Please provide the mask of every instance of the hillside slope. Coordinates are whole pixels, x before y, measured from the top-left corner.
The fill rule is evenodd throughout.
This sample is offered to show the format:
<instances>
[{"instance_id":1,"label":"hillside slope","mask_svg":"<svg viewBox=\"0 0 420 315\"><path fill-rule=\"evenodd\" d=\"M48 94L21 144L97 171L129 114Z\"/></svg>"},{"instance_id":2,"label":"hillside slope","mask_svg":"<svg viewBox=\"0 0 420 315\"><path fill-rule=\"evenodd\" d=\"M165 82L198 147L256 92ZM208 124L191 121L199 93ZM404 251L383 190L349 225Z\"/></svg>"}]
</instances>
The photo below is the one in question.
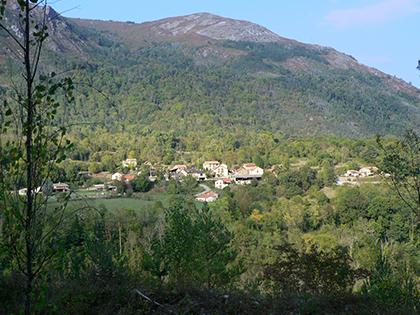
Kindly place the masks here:
<instances>
[{"instance_id":1,"label":"hillside slope","mask_svg":"<svg viewBox=\"0 0 420 315\"><path fill-rule=\"evenodd\" d=\"M331 134L349 136L368 136L376 134L398 134L407 128L420 129L420 91L405 82L374 69L360 64L352 57L338 52L331 48L305 44L282 37L261 26L245 21L240 21L203 13L144 23L101 21L63 18L49 9L50 38L46 60L48 64L63 69L77 69L77 80L84 83L75 107L66 112L66 119L90 121L95 117L95 125L111 131L126 129L136 132L149 128L156 130L172 130L182 134L214 128L232 129L243 128L298 135ZM104 99L98 96L97 89L109 96ZM3 47L3 56L8 54ZM7 40L2 36L0 42Z\"/></svg>"}]
</instances>

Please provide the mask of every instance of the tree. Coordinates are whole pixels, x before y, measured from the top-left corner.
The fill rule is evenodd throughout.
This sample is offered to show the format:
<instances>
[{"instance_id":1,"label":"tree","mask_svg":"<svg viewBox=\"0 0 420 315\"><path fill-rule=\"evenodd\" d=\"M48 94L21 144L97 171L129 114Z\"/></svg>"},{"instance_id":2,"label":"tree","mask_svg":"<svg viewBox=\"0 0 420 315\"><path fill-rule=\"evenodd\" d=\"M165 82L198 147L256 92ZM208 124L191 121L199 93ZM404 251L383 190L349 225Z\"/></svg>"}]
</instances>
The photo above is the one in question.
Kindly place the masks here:
<instances>
[{"instance_id":1,"label":"tree","mask_svg":"<svg viewBox=\"0 0 420 315\"><path fill-rule=\"evenodd\" d=\"M130 183L132 187L134 192L148 192L153 187L153 183L149 180L148 176L149 175L145 173L147 172L143 172L133 180Z\"/></svg>"},{"instance_id":2,"label":"tree","mask_svg":"<svg viewBox=\"0 0 420 315\"><path fill-rule=\"evenodd\" d=\"M408 130L400 140L391 143L387 145L383 143L382 139L378 136L377 142L383 153L383 157L380 166L380 170L385 174L389 174L386 178L402 201L411 209L411 228L410 239L413 241L415 237L419 222L418 223L420 208L420 139L414 130Z\"/></svg>"},{"instance_id":3,"label":"tree","mask_svg":"<svg viewBox=\"0 0 420 315\"><path fill-rule=\"evenodd\" d=\"M330 251L323 251L313 246L306 252L301 253L290 244L286 244L277 248L277 256L276 260L273 264L266 266L264 273L266 279L270 281L274 291L280 294L300 293L321 294L325 294L329 295L350 292L355 282L362 274L361 270L356 270L351 267L352 261L347 249L342 247L338 247Z\"/></svg>"},{"instance_id":4,"label":"tree","mask_svg":"<svg viewBox=\"0 0 420 315\"><path fill-rule=\"evenodd\" d=\"M4 144L0 138L0 187L4 223L3 232L6 236L7 245L11 252L18 269L25 278L25 314L31 314L35 280L37 279L56 252L54 238L64 216L64 211L68 198L54 211L48 211L48 194L42 194L39 187L44 187L50 178L51 172L55 165L66 158L66 152L72 145L66 137L66 128L58 123L55 117L60 104L57 100L59 95L65 96L67 102L73 102L73 81L69 78L59 79L55 73L45 74L40 72L41 54L48 35L47 24L47 1L31 0L21 0L11 1L1 0L0 5L0 31L7 38L12 59L21 66L20 71L24 81L17 83L12 81L13 91L2 98L1 118L1 133L9 136ZM26 197L21 197L15 192L24 185L26 186ZM19 37L14 30L19 30Z\"/></svg>"},{"instance_id":5,"label":"tree","mask_svg":"<svg viewBox=\"0 0 420 315\"><path fill-rule=\"evenodd\" d=\"M163 235L156 237L152 244L151 249L144 254L143 265L154 276L183 288L196 284L208 287L224 286L239 272L228 265L236 258L235 252L228 247L233 236L218 219L214 218L206 204L200 211L191 203L187 202L181 198L174 198L165 213L165 225Z\"/></svg>"}]
</instances>

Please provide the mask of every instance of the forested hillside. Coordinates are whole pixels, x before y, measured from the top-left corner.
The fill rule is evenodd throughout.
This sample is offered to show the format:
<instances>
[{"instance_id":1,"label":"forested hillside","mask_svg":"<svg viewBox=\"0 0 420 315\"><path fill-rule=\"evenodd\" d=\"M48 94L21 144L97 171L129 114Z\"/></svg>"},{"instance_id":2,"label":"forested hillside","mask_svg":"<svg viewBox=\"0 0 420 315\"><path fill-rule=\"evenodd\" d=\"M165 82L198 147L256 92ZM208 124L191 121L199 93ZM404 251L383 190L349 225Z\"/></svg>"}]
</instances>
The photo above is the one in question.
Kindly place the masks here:
<instances>
[{"instance_id":1,"label":"forested hillside","mask_svg":"<svg viewBox=\"0 0 420 315\"><path fill-rule=\"evenodd\" d=\"M329 48L304 44L283 38L260 26L247 22L227 19L209 14L200 14L140 24L69 19L60 16L51 8L48 13L51 35L48 46L47 64L72 74L77 85L77 103L62 114L62 121L84 123L83 132L102 130L112 133L128 131L136 136L151 130L165 131L170 129L178 135L192 135L203 131L207 134L224 134L246 125L246 130L276 132L288 135L334 135L358 137L379 134L399 134L407 128L419 129L420 113L419 90L400 80L359 64L355 59ZM6 78L11 66L6 59L15 57L7 53L9 44L4 37L0 39L2 50L0 83L7 92Z\"/></svg>"},{"instance_id":2,"label":"forested hillside","mask_svg":"<svg viewBox=\"0 0 420 315\"><path fill-rule=\"evenodd\" d=\"M62 18L42 0L0 1L0 200L0 314L419 314L420 288L419 230L420 192L419 90L402 81L362 65L353 58L329 48L307 45L279 36L261 26L204 13L145 23L92 21Z\"/></svg>"}]
</instances>

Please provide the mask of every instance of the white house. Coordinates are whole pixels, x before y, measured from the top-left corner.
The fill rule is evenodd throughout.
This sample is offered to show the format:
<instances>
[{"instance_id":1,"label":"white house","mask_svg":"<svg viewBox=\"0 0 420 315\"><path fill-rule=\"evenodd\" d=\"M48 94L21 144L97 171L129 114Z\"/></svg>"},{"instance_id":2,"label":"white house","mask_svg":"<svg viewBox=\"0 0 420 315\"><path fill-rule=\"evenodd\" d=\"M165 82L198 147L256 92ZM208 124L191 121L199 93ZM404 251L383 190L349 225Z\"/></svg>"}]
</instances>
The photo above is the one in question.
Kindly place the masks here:
<instances>
[{"instance_id":1,"label":"white house","mask_svg":"<svg viewBox=\"0 0 420 315\"><path fill-rule=\"evenodd\" d=\"M203 169L209 171L213 172L216 168L220 166L220 162L218 161L205 161L203 164Z\"/></svg>"},{"instance_id":2,"label":"white house","mask_svg":"<svg viewBox=\"0 0 420 315\"><path fill-rule=\"evenodd\" d=\"M345 173L345 177L359 177L360 175L359 171L355 170L349 170Z\"/></svg>"},{"instance_id":3,"label":"white house","mask_svg":"<svg viewBox=\"0 0 420 315\"><path fill-rule=\"evenodd\" d=\"M254 176L261 176L264 174L264 170L256 165L257 164L251 163L247 163L242 165L243 169L245 169L248 173L249 175Z\"/></svg>"},{"instance_id":4,"label":"white house","mask_svg":"<svg viewBox=\"0 0 420 315\"><path fill-rule=\"evenodd\" d=\"M111 179L114 181L122 181L122 180L124 176L124 174L118 172L113 174L112 173Z\"/></svg>"},{"instance_id":5,"label":"white house","mask_svg":"<svg viewBox=\"0 0 420 315\"><path fill-rule=\"evenodd\" d=\"M24 189L20 189L18 192L19 195L22 196L26 196L27 194L27 188L22 188ZM37 194L41 192L42 191L41 187L38 187L32 191L36 194Z\"/></svg>"},{"instance_id":6,"label":"white house","mask_svg":"<svg viewBox=\"0 0 420 315\"><path fill-rule=\"evenodd\" d=\"M54 193L65 192L69 192L70 190L70 188L68 184L62 183L54 183L52 189L52 190Z\"/></svg>"},{"instance_id":7,"label":"white house","mask_svg":"<svg viewBox=\"0 0 420 315\"><path fill-rule=\"evenodd\" d=\"M359 170L359 172L361 177L366 177L373 176L374 174L374 173L370 167L364 167Z\"/></svg>"},{"instance_id":8,"label":"white house","mask_svg":"<svg viewBox=\"0 0 420 315\"><path fill-rule=\"evenodd\" d=\"M137 159L133 158L129 158L124 161L122 161L122 166L128 168L136 168L137 166Z\"/></svg>"},{"instance_id":9,"label":"white house","mask_svg":"<svg viewBox=\"0 0 420 315\"><path fill-rule=\"evenodd\" d=\"M198 181L205 181L207 178L206 174L202 171L198 170L194 170L190 172L191 176L192 176Z\"/></svg>"},{"instance_id":10,"label":"white house","mask_svg":"<svg viewBox=\"0 0 420 315\"><path fill-rule=\"evenodd\" d=\"M212 191L206 191L208 192L204 192L197 195L195 199L200 202L212 202L217 200L219 196L218 194Z\"/></svg>"},{"instance_id":11,"label":"white house","mask_svg":"<svg viewBox=\"0 0 420 315\"><path fill-rule=\"evenodd\" d=\"M225 164L220 164L218 167L213 170L213 174L214 173L216 177L228 177L229 173L228 166Z\"/></svg>"},{"instance_id":12,"label":"white house","mask_svg":"<svg viewBox=\"0 0 420 315\"><path fill-rule=\"evenodd\" d=\"M264 170L253 163L245 163L247 164L243 164L243 166L238 169L234 171L234 173L231 177L234 179L237 184L244 185L251 184L253 179L254 180L260 180L264 174Z\"/></svg>"},{"instance_id":13,"label":"white house","mask_svg":"<svg viewBox=\"0 0 420 315\"><path fill-rule=\"evenodd\" d=\"M233 179L229 178L222 178L224 179L220 179L216 181L215 182L215 188L219 189L223 189L227 187L234 182Z\"/></svg>"},{"instance_id":14,"label":"white house","mask_svg":"<svg viewBox=\"0 0 420 315\"><path fill-rule=\"evenodd\" d=\"M169 171L172 173L180 172L182 170L187 170L187 166L182 164L183 165L175 165L170 168Z\"/></svg>"}]
</instances>

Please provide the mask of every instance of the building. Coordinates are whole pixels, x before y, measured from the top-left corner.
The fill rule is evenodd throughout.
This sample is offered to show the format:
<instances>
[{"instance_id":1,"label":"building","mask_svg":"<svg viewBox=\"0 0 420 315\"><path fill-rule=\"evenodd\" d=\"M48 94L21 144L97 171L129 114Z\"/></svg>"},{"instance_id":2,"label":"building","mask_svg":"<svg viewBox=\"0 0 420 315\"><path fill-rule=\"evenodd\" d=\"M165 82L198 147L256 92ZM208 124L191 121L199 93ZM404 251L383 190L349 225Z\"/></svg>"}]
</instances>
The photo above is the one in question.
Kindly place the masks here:
<instances>
[{"instance_id":1,"label":"building","mask_svg":"<svg viewBox=\"0 0 420 315\"><path fill-rule=\"evenodd\" d=\"M235 173L231 176L235 181L237 183L243 185L251 184L252 180L260 180L264 174L264 170L253 163L245 163L247 164L243 164L243 166L238 169L233 172Z\"/></svg>"},{"instance_id":2,"label":"building","mask_svg":"<svg viewBox=\"0 0 420 315\"><path fill-rule=\"evenodd\" d=\"M123 179L124 174L118 172L113 174L112 173L111 179L114 181L122 181Z\"/></svg>"},{"instance_id":3,"label":"building","mask_svg":"<svg viewBox=\"0 0 420 315\"><path fill-rule=\"evenodd\" d=\"M170 173L178 173L182 171L183 170L187 171L187 166L182 164L183 165L175 165L173 166L169 169Z\"/></svg>"},{"instance_id":4,"label":"building","mask_svg":"<svg viewBox=\"0 0 420 315\"><path fill-rule=\"evenodd\" d=\"M27 194L27 188L22 188L24 189L20 189L18 192L19 195L22 196L26 196ZM42 192L42 191L41 187L37 187L37 188L33 190L33 193L37 194L41 192Z\"/></svg>"},{"instance_id":5,"label":"building","mask_svg":"<svg viewBox=\"0 0 420 315\"><path fill-rule=\"evenodd\" d=\"M205 161L203 164L203 169L209 171L214 172L215 169L220 166L220 162L218 161Z\"/></svg>"},{"instance_id":6,"label":"building","mask_svg":"<svg viewBox=\"0 0 420 315\"><path fill-rule=\"evenodd\" d=\"M221 164L213 171L216 177L228 177L229 173L229 170L227 165L225 164Z\"/></svg>"},{"instance_id":7,"label":"building","mask_svg":"<svg viewBox=\"0 0 420 315\"><path fill-rule=\"evenodd\" d=\"M205 181L207 178L206 173L205 175L204 171L193 168L194 169L189 170L188 174L195 178L198 181Z\"/></svg>"},{"instance_id":8,"label":"building","mask_svg":"<svg viewBox=\"0 0 420 315\"><path fill-rule=\"evenodd\" d=\"M345 174L344 176L347 177L359 177L360 175L359 171L355 170L348 170Z\"/></svg>"},{"instance_id":9,"label":"building","mask_svg":"<svg viewBox=\"0 0 420 315\"><path fill-rule=\"evenodd\" d=\"M230 178L222 178L224 179L220 179L216 181L215 182L215 188L219 189L223 189L227 187L234 182L234 180Z\"/></svg>"},{"instance_id":10,"label":"building","mask_svg":"<svg viewBox=\"0 0 420 315\"><path fill-rule=\"evenodd\" d=\"M69 192L70 190L70 188L68 184L62 183L56 183L52 185L52 192L55 193L62 193Z\"/></svg>"},{"instance_id":11,"label":"building","mask_svg":"<svg viewBox=\"0 0 420 315\"><path fill-rule=\"evenodd\" d=\"M206 191L208 192L204 192L197 195L195 199L200 202L212 202L217 200L219 196L216 192L210 191Z\"/></svg>"},{"instance_id":12,"label":"building","mask_svg":"<svg viewBox=\"0 0 420 315\"><path fill-rule=\"evenodd\" d=\"M247 171L249 175L254 176L258 176L262 177L264 173L264 170L256 165L257 164L251 163L245 163L247 164L243 164L242 168L246 170Z\"/></svg>"},{"instance_id":13,"label":"building","mask_svg":"<svg viewBox=\"0 0 420 315\"><path fill-rule=\"evenodd\" d=\"M122 180L128 183L129 182L135 179L137 177L134 175L124 175L122 178Z\"/></svg>"},{"instance_id":14,"label":"building","mask_svg":"<svg viewBox=\"0 0 420 315\"><path fill-rule=\"evenodd\" d=\"M361 177L369 177L374 175L374 168L370 167L364 167L359 170L359 172Z\"/></svg>"},{"instance_id":15,"label":"building","mask_svg":"<svg viewBox=\"0 0 420 315\"><path fill-rule=\"evenodd\" d=\"M137 159L133 158L129 158L124 161L122 161L122 166L125 168L132 168L132 169L137 167Z\"/></svg>"}]
</instances>

